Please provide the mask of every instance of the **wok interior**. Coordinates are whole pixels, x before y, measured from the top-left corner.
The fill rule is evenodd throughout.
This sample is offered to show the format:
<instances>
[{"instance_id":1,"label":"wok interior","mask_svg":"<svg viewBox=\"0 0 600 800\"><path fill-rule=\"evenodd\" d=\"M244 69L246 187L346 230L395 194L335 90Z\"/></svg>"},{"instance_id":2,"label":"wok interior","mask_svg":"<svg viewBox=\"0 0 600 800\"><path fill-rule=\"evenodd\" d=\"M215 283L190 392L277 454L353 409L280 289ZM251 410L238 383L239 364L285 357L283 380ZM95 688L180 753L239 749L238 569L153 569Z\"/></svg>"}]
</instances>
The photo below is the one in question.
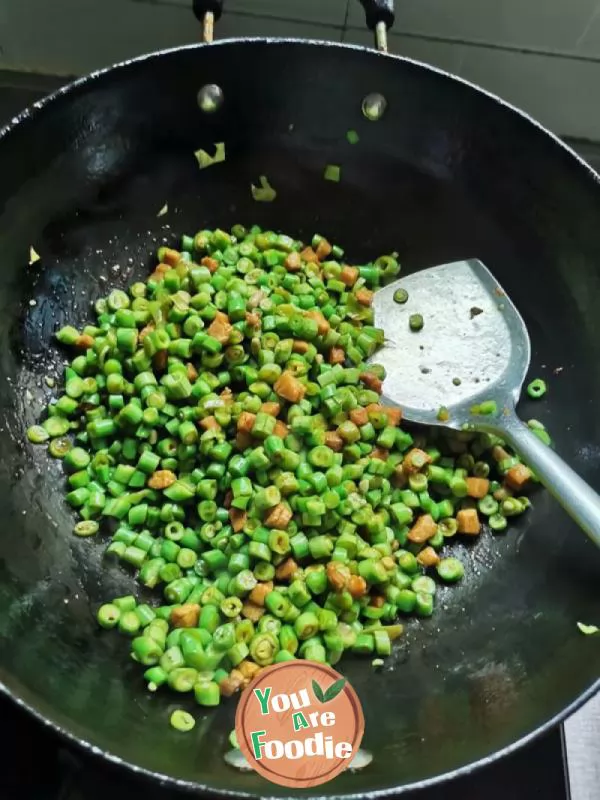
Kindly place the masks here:
<instances>
[{"instance_id":1,"label":"wok interior","mask_svg":"<svg viewBox=\"0 0 600 800\"><path fill-rule=\"evenodd\" d=\"M62 500L64 480L60 464L26 442L24 434L53 395L43 377L58 376L66 354L55 348L51 335L65 320L79 325L90 318L90 300L147 274L156 246L205 227L255 223L306 238L317 230L345 247L349 261L360 262L397 249L405 270L476 256L492 270L526 319L533 346L532 375L546 377L551 389L544 403L522 402L521 416L541 418L548 425L559 452L591 483L599 485L599 331L600 192L593 175L533 124L471 88L422 67L361 50L304 43L246 42L183 50L131 64L83 84L34 113L0 139L1 365L0 491L5 519L0 531L0 677L7 689L63 730L139 768L222 791L288 795L292 793L226 766L222 759L236 711L233 701L201 716L194 732L184 737L169 728L168 713L185 699L165 692L149 695L122 636L99 631L92 616L101 600L135 589L131 575L102 559L106 536L80 541L71 535L74 518ZM576 629L576 621L598 622L597 582L600 555L543 490L538 490L531 510L503 535L484 534L473 546L459 545L468 572L460 586L441 590L433 619L411 623L384 670L374 672L368 659L345 659L341 666L361 697L367 722L363 745L375 755L372 765L363 772L341 775L324 791L341 794L396 787L438 776L487 757L547 723L594 685L600 671L600 649ZM207 118L196 106L197 89L211 81L223 86L226 101L222 113ZM366 122L359 111L362 97L373 90L385 94L389 107L381 122ZM192 151L225 140L227 162L200 172ZM279 193L273 205L253 202L248 188L264 173ZM322 170L330 163L342 165L341 183L325 183ZM43 256L40 262L28 267L30 244ZM361 141L352 147L344 136L353 127ZM157 212L167 202L170 213L158 219Z\"/></svg>"}]
</instances>

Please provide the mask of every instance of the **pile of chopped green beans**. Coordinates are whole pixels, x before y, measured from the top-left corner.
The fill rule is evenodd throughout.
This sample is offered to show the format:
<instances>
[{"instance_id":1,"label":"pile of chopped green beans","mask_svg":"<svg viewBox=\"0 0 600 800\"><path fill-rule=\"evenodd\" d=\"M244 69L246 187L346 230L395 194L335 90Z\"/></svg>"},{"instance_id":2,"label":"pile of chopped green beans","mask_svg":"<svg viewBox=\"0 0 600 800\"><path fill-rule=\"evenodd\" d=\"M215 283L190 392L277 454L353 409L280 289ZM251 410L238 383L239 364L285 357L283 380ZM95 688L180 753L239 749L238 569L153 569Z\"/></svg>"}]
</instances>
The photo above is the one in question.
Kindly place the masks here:
<instances>
[{"instance_id":1,"label":"pile of chopped green beans","mask_svg":"<svg viewBox=\"0 0 600 800\"><path fill-rule=\"evenodd\" d=\"M457 539L479 536L483 526L499 532L530 504L520 493L533 475L500 440L488 434L401 426L401 410L380 403L384 368L364 363L384 342L384 332L373 325L372 297L377 287L396 277L400 269L395 256L385 256L366 266L347 266L342 249L316 234L308 247L288 236L235 225L231 232L205 230L182 239L180 251L161 246L155 272L125 292L116 288L95 304L97 322L80 331L68 325L56 333L59 341L77 353L65 371L64 392L48 407L46 420L28 430L30 442L47 442L50 455L63 460L69 488L65 499L80 515L74 531L80 537L110 530L107 554L136 571L138 582L163 597L163 604L139 603L133 595L114 599L97 610L98 623L131 637L131 657L141 665L150 691L165 685L178 692L192 692L200 706L213 706L244 687L263 666L300 657L335 665L346 651L371 656L377 665L403 630L398 618L433 614L437 582L454 583L465 574L462 562L446 552ZM178 712L173 726L187 730L193 722Z\"/></svg>"}]
</instances>

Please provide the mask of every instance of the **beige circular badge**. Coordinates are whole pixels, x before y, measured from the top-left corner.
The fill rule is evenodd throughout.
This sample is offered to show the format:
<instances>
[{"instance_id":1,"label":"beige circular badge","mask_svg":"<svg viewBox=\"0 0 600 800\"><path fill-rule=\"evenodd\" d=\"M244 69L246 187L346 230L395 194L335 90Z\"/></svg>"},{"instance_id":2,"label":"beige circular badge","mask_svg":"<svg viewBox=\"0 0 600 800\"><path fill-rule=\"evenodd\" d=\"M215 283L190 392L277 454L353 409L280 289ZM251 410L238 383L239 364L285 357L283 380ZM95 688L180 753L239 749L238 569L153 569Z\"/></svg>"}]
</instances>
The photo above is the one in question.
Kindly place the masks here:
<instances>
[{"instance_id":1,"label":"beige circular badge","mask_svg":"<svg viewBox=\"0 0 600 800\"><path fill-rule=\"evenodd\" d=\"M267 779L276 784L295 788L310 787L330 781L348 766L358 751L364 732L364 719L361 706L355 691L340 674L329 666L309 661L299 660L285 662L263 669L243 692L237 708L235 727L239 745L250 766Z\"/></svg>"}]
</instances>

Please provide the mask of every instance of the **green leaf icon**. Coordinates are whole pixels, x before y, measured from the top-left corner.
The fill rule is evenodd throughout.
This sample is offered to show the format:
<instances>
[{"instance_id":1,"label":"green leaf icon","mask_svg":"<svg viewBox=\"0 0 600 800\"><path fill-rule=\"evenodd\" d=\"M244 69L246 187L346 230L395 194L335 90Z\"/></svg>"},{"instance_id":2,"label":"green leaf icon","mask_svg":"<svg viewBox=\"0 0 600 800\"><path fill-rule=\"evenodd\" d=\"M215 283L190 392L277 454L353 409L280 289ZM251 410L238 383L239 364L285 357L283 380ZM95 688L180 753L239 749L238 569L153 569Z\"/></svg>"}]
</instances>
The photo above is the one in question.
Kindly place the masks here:
<instances>
[{"instance_id":1,"label":"green leaf icon","mask_svg":"<svg viewBox=\"0 0 600 800\"><path fill-rule=\"evenodd\" d=\"M312 686L313 692L318 700L322 703L326 702L324 694L320 686L314 678L312 681Z\"/></svg>"},{"instance_id":2,"label":"green leaf icon","mask_svg":"<svg viewBox=\"0 0 600 800\"><path fill-rule=\"evenodd\" d=\"M324 702L328 702L333 699L342 691L344 687L346 682L344 678L340 678L340 679L336 681L325 691L324 696Z\"/></svg>"}]
</instances>

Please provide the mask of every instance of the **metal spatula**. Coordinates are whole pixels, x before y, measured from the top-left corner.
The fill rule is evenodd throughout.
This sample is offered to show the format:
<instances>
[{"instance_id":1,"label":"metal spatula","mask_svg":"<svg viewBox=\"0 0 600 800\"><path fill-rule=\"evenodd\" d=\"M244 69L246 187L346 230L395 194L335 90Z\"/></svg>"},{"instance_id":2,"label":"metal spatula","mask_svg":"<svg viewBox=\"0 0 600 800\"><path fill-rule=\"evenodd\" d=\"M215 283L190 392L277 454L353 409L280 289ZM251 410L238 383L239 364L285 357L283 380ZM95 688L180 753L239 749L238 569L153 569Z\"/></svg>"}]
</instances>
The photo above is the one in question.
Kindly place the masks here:
<instances>
[{"instance_id":1,"label":"metal spatula","mask_svg":"<svg viewBox=\"0 0 600 800\"><path fill-rule=\"evenodd\" d=\"M383 388L385 402L402 407L404 418L413 422L493 433L504 438L535 472L540 480L595 543L600 547L600 496L577 475L552 449L545 444L517 417L515 409L530 362L530 340L522 318L504 291L484 264L476 259L451 263L423 270L393 283L378 291L374 299L375 323L386 331L386 343L370 360L385 366L387 375ZM497 412L490 415L472 414L472 408L486 401L496 401ZM411 331L409 317L420 312L424 318L423 329ZM400 287L408 292L408 301L403 304L394 301L394 294Z\"/></svg>"}]
</instances>

